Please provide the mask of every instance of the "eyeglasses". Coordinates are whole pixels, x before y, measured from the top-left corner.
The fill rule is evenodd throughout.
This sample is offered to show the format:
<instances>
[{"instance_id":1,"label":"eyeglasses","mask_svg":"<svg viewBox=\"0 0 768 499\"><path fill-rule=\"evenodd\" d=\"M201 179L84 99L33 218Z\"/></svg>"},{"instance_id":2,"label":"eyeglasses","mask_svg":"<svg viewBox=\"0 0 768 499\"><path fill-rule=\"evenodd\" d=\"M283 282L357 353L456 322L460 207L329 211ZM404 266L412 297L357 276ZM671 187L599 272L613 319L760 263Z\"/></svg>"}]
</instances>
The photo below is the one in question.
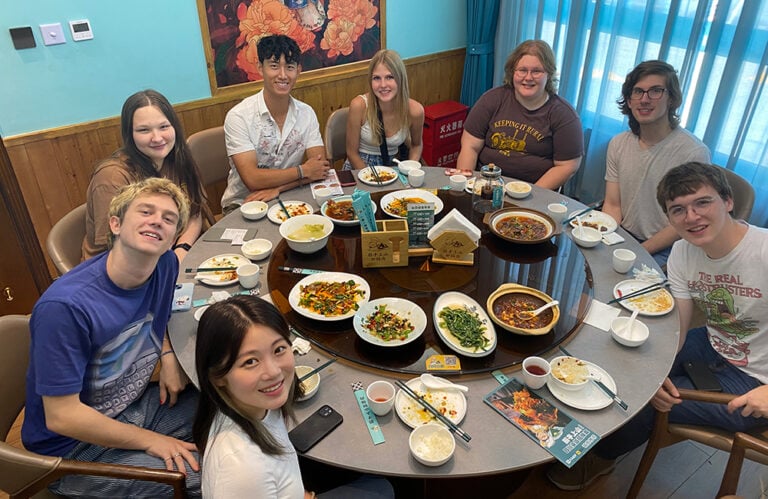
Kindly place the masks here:
<instances>
[{"instance_id":1,"label":"eyeglasses","mask_svg":"<svg viewBox=\"0 0 768 499\"><path fill-rule=\"evenodd\" d=\"M519 77L524 77L530 74L534 78L539 78L543 76L546 72L545 70L541 69L536 69L518 68L514 70L515 74Z\"/></svg>"},{"instance_id":2,"label":"eyeglasses","mask_svg":"<svg viewBox=\"0 0 768 499\"><path fill-rule=\"evenodd\" d=\"M668 208L667 213L670 219L678 220L682 219L687 215L689 208L692 208L696 215L702 215L708 212L712 207L716 199L713 197L705 197L694 200L691 204L686 205L675 205Z\"/></svg>"},{"instance_id":3,"label":"eyeglasses","mask_svg":"<svg viewBox=\"0 0 768 499\"><path fill-rule=\"evenodd\" d=\"M646 93L650 100L658 100L662 98L667 89L660 87L653 87L647 90L644 90L638 87L634 87L631 92L630 98L634 100L640 100Z\"/></svg>"}]
</instances>

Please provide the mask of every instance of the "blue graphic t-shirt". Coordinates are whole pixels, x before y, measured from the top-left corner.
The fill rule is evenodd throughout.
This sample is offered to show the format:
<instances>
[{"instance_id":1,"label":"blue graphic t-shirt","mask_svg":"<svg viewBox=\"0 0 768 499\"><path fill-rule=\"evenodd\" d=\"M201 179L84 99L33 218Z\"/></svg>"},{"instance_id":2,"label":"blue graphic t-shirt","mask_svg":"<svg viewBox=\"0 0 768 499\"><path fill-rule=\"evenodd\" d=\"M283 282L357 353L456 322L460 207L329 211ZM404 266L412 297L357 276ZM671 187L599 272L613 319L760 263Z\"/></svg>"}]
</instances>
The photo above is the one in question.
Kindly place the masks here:
<instances>
[{"instance_id":1,"label":"blue graphic t-shirt","mask_svg":"<svg viewBox=\"0 0 768 499\"><path fill-rule=\"evenodd\" d=\"M31 320L31 351L27 382L26 410L22 436L25 447L32 451L48 455L64 455L79 442L46 429L42 397L78 394L83 403L110 417L114 418L143 394L158 360L163 338L170 315L173 292L178 269L177 259L171 251L161 257L156 269L147 282L138 288L129 290L119 288L108 277L106 271L107 252L86 261L57 280L43 295L34 307Z\"/></svg>"}]
</instances>

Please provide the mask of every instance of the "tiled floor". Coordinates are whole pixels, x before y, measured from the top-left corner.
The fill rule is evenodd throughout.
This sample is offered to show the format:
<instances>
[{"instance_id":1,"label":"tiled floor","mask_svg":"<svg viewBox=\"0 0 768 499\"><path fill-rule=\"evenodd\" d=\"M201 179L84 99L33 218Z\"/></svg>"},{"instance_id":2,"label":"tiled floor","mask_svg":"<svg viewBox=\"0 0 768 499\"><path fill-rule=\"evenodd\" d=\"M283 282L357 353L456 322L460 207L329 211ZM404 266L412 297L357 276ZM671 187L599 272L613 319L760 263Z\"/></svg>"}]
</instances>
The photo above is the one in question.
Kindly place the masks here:
<instances>
[{"instance_id":1,"label":"tiled floor","mask_svg":"<svg viewBox=\"0 0 768 499\"><path fill-rule=\"evenodd\" d=\"M545 476L546 466L534 469L526 478L515 474L497 477L443 481L427 484L405 480L397 483L398 499L434 498L449 499L454 497L462 499L521 499L525 498L548 499L572 498L577 499L610 499L624 497L629 487L642 453L641 447L621 459L613 473L598 480L587 489L576 492L565 492L556 488L547 481ZM661 450L641 492L641 499L697 499L712 498L717 492L728 455L705 446L689 442L683 442ZM747 499L768 499L768 467L745 460L739 483L738 495ZM20 419L8 435L8 442L20 446ZM516 491L509 493L520 480L524 480ZM0 491L0 499L7 499L7 495Z\"/></svg>"}]
</instances>

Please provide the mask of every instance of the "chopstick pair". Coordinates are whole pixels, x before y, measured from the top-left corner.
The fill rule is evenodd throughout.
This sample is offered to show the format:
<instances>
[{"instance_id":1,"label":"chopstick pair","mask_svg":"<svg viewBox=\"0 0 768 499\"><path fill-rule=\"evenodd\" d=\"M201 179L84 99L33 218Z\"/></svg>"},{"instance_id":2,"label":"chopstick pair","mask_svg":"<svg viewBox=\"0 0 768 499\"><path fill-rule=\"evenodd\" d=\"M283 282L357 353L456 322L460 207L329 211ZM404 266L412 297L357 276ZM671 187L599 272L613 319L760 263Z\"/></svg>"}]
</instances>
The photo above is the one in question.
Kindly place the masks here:
<instances>
[{"instance_id":1,"label":"chopstick pair","mask_svg":"<svg viewBox=\"0 0 768 499\"><path fill-rule=\"evenodd\" d=\"M286 216L286 218L291 218L291 216L286 207L280 198L278 196L277 200L282 210Z\"/></svg>"},{"instance_id":2,"label":"chopstick pair","mask_svg":"<svg viewBox=\"0 0 768 499\"><path fill-rule=\"evenodd\" d=\"M569 224L572 221L598 208L601 203L597 203L590 205L586 208L578 212L572 216L562 221L562 224L565 225Z\"/></svg>"},{"instance_id":3,"label":"chopstick pair","mask_svg":"<svg viewBox=\"0 0 768 499\"><path fill-rule=\"evenodd\" d=\"M457 435L465 441L468 442L471 440L471 436L445 416L425 400L413 391L413 390L400 380L396 380L395 384L423 407L442 423L453 433Z\"/></svg>"},{"instance_id":4,"label":"chopstick pair","mask_svg":"<svg viewBox=\"0 0 768 499\"><path fill-rule=\"evenodd\" d=\"M197 268L186 268L184 273L192 273L209 272L226 271L230 271L235 270L238 268L233 266L227 267L219 267L203 268L205 267Z\"/></svg>"},{"instance_id":5,"label":"chopstick pair","mask_svg":"<svg viewBox=\"0 0 768 499\"><path fill-rule=\"evenodd\" d=\"M328 361L300 377L298 381L302 382L337 361L337 358L333 358Z\"/></svg>"},{"instance_id":6,"label":"chopstick pair","mask_svg":"<svg viewBox=\"0 0 768 499\"><path fill-rule=\"evenodd\" d=\"M371 165L370 168L373 175L377 183L381 186L383 185L382 181L375 167L376 166Z\"/></svg>"},{"instance_id":7,"label":"chopstick pair","mask_svg":"<svg viewBox=\"0 0 768 499\"><path fill-rule=\"evenodd\" d=\"M642 288L633 292L618 297L611 300L606 303L611 304L620 302L627 299L635 298L642 295L650 293L657 290L666 287L669 281L665 280L664 281L658 282Z\"/></svg>"}]
</instances>

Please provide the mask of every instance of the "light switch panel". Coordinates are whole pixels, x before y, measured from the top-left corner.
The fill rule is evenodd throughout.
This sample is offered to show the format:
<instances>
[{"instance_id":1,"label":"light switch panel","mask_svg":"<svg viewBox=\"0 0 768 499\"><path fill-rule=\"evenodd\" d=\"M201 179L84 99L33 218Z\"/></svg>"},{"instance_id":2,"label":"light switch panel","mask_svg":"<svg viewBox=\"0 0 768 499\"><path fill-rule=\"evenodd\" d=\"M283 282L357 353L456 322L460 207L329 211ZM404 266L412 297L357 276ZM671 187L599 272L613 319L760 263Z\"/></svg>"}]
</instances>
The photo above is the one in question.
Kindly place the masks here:
<instances>
[{"instance_id":1,"label":"light switch panel","mask_svg":"<svg viewBox=\"0 0 768 499\"><path fill-rule=\"evenodd\" d=\"M52 24L42 24L39 26L42 34L44 45L52 45L66 43L66 41L61 23L54 23Z\"/></svg>"}]
</instances>

